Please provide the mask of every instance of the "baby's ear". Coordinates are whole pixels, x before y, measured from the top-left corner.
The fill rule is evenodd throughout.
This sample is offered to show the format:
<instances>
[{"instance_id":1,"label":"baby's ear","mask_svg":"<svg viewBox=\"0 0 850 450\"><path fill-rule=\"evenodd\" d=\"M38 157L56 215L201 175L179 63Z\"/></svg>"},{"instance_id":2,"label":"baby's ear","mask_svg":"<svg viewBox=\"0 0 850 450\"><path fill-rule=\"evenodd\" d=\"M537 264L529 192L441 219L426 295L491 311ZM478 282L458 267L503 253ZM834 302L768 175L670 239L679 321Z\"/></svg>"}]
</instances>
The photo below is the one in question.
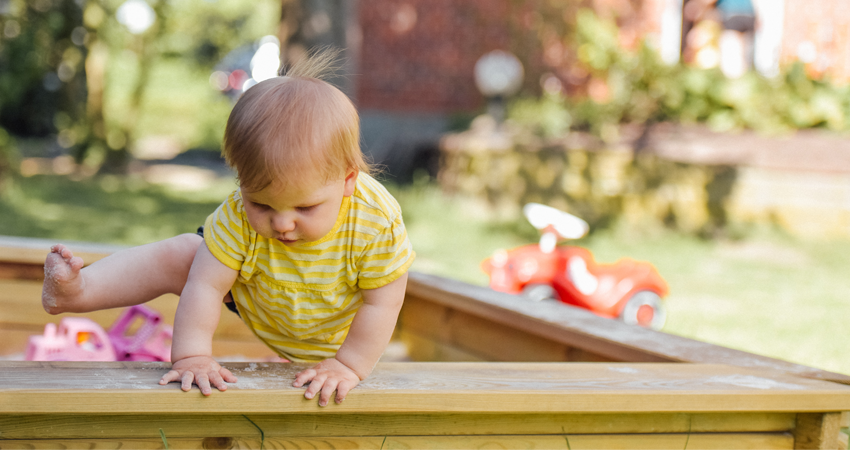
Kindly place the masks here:
<instances>
[{"instance_id":1,"label":"baby's ear","mask_svg":"<svg viewBox=\"0 0 850 450\"><path fill-rule=\"evenodd\" d=\"M346 176L344 180L344 196L348 197L354 193L356 185L356 181L359 174L359 168L353 168L348 171Z\"/></svg>"}]
</instances>

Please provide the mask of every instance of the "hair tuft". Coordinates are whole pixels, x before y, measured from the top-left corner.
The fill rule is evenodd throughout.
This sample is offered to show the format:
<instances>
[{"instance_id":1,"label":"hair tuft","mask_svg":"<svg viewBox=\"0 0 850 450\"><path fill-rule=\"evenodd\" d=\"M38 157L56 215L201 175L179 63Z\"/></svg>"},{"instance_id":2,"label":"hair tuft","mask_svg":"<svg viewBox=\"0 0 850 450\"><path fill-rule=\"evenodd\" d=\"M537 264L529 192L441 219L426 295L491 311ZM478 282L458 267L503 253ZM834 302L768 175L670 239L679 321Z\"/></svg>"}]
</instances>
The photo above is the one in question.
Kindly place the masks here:
<instances>
[{"instance_id":1,"label":"hair tuft","mask_svg":"<svg viewBox=\"0 0 850 450\"><path fill-rule=\"evenodd\" d=\"M339 73L344 63L340 60L341 50L330 46L326 46L319 49L310 56L301 58L290 66L282 65L279 74L282 76L298 78L311 78L324 81L328 81Z\"/></svg>"}]
</instances>

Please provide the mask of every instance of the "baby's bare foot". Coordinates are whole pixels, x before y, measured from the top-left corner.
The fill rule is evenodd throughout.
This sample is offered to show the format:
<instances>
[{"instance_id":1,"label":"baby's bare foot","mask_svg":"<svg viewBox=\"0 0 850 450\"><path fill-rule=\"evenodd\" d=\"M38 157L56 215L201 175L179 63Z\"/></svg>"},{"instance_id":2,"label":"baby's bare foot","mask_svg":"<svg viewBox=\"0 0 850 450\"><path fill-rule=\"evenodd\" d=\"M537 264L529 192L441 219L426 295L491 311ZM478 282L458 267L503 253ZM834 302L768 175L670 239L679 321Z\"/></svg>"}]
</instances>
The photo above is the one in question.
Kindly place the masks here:
<instances>
[{"instance_id":1,"label":"baby's bare foot","mask_svg":"<svg viewBox=\"0 0 850 450\"><path fill-rule=\"evenodd\" d=\"M84 289L84 280L80 273L84 263L81 257L75 257L71 251L63 245L57 244L51 248L44 265L45 275L42 296L42 303L45 311L53 315L74 309L74 304L81 300Z\"/></svg>"}]
</instances>

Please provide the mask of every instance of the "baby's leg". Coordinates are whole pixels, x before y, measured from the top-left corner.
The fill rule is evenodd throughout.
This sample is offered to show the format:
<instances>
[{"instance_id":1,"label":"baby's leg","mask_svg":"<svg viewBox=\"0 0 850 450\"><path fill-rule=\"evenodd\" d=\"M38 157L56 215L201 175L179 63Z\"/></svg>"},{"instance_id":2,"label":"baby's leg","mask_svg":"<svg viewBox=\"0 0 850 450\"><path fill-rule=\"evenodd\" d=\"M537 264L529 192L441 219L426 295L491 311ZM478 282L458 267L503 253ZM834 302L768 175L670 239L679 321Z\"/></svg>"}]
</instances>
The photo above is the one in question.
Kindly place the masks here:
<instances>
[{"instance_id":1,"label":"baby's leg","mask_svg":"<svg viewBox=\"0 0 850 450\"><path fill-rule=\"evenodd\" d=\"M70 250L61 244L53 247L45 262L45 278L42 296L43 307L48 313L55 314L66 312L83 312L141 304L167 293L180 294L185 285L194 256L203 239L196 234L184 234L169 239L117 252L84 268L82 259L74 256Z\"/></svg>"}]
</instances>

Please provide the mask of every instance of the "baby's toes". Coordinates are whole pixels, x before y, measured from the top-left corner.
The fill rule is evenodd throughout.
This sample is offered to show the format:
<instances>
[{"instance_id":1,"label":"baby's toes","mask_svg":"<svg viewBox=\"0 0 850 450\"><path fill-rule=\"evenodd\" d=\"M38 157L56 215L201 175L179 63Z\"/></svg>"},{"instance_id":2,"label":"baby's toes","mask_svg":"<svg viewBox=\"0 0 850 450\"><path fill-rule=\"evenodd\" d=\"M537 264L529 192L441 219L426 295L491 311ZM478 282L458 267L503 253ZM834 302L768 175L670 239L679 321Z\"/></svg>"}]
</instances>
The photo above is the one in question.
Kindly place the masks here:
<instances>
[{"instance_id":1,"label":"baby's toes","mask_svg":"<svg viewBox=\"0 0 850 450\"><path fill-rule=\"evenodd\" d=\"M78 272L82 269L84 265L84 260L80 257L76 257L76 256L72 258L71 258L69 262L69 265L72 272Z\"/></svg>"},{"instance_id":2,"label":"baby's toes","mask_svg":"<svg viewBox=\"0 0 850 450\"><path fill-rule=\"evenodd\" d=\"M45 277L48 281L56 281L67 277L67 264L63 258L58 253L51 253L47 256L44 267Z\"/></svg>"}]
</instances>

